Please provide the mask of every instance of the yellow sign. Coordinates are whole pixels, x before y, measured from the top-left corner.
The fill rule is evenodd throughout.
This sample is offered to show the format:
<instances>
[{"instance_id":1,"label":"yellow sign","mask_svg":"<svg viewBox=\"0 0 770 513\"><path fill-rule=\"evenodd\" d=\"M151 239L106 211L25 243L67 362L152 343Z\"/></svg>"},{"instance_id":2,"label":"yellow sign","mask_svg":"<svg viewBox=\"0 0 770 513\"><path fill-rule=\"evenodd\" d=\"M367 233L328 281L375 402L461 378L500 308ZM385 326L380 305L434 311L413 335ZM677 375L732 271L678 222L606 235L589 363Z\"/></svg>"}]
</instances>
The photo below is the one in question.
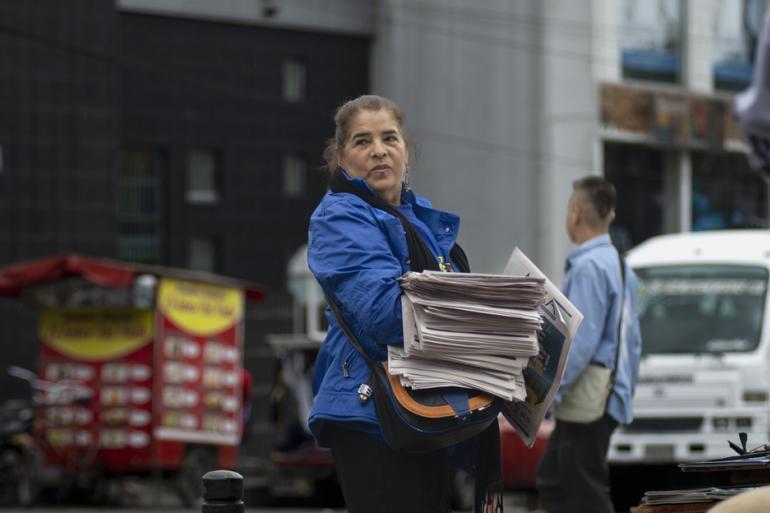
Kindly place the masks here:
<instances>
[{"instance_id":1,"label":"yellow sign","mask_svg":"<svg viewBox=\"0 0 770 513\"><path fill-rule=\"evenodd\" d=\"M243 314L243 295L241 289L168 279L164 279L160 282L157 301L159 310L178 327L196 336L206 336L218 334L239 322Z\"/></svg>"},{"instance_id":2,"label":"yellow sign","mask_svg":"<svg viewBox=\"0 0 770 513\"><path fill-rule=\"evenodd\" d=\"M130 353L151 342L153 338L153 312L149 310L127 309L84 309L51 309L43 312L40 327L40 335L44 344L65 355L78 360L91 361L111 360Z\"/></svg>"}]
</instances>

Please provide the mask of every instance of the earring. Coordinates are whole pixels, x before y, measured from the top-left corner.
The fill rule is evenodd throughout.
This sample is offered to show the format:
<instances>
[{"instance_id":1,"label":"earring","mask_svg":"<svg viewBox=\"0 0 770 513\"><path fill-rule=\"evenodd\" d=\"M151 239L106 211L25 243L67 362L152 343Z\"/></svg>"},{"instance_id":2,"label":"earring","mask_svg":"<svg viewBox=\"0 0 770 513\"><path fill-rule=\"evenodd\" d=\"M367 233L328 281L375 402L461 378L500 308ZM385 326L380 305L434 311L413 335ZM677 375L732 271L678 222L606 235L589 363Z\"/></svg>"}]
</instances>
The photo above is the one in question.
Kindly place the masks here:
<instances>
[{"instance_id":1,"label":"earring","mask_svg":"<svg viewBox=\"0 0 770 513\"><path fill-rule=\"evenodd\" d=\"M408 163L407 165L406 163L403 178L403 182L405 190L408 191L411 189L410 178Z\"/></svg>"}]
</instances>

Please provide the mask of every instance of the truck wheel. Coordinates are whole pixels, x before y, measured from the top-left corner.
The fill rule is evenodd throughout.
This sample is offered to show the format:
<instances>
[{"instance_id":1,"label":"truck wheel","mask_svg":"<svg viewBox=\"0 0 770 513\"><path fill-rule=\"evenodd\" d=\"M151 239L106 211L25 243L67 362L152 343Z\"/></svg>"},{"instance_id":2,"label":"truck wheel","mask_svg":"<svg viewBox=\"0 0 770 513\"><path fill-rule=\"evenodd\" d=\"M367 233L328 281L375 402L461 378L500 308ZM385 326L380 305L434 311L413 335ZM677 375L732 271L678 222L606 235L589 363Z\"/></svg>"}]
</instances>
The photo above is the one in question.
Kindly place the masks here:
<instances>
[{"instance_id":1,"label":"truck wheel","mask_svg":"<svg viewBox=\"0 0 770 513\"><path fill-rule=\"evenodd\" d=\"M216 459L213 451L204 447L193 447L188 449L183 461L182 466L177 477L176 487L180 501L183 507L190 509L199 509L202 502L202 497L201 478L208 471L215 470L216 464Z\"/></svg>"}]
</instances>

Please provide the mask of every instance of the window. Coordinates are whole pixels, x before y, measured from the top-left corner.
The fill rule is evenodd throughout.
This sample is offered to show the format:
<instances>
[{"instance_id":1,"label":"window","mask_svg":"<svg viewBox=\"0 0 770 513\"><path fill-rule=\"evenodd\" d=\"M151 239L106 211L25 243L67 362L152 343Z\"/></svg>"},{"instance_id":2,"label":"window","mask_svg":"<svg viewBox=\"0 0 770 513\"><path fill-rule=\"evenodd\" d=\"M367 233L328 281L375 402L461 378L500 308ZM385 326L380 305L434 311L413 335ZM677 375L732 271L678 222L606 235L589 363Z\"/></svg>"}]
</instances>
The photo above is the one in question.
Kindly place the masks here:
<instances>
[{"instance_id":1,"label":"window","mask_svg":"<svg viewBox=\"0 0 770 513\"><path fill-rule=\"evenodd\" d=\"M619 143L604 143L605 177L616 186L618 200L616 206L616 218L610 228L612 240L621 251L625 251L645 240L664 231L665 205L664 196L665 182L664 178L665 156L663 152L645 146Z\"/></svg>"},{"instance_id":2,"label":"window","mask_svg":"<svg viewBox=\"0 0 770 513\"><path fill-rule=\"evenodd\" d=\"M195 148L190 151L188 156L187 171L187 189L186 198L189 203L202 204L209 204L216 203L219 199L219 159L217 154L214 150L205 148Z\"/></svg>"},{"instance_id":3,"label":"window","mask_svg":"<svg viewBox=\"0 0 770 513\"><path fill-rule=\"evenodd\" d=\"M756 49L768 0L719 0L716 4L715 28L713 48L714 52L713 72L715 88L732 91L738 91L747 87L751 80Z\"/></svg>"},{"instance_id":4,"label":"window","mask_svg":"<svg viewBox=\"0 0 770 513\"><path fill-rule=\"evenodd\" d=\"M285 197L299 197L304 195L306 190L306 180L307 166L305 160L295 154L286 154L283 159L283 193Z\"/></svg>"},{"instance_id":5,"label":"window","mask_svg":"<svg viewBox=\"0 0 770 513\"><path fill-rule=\"evenodd\" d=\"M300 102L306 98L306 66L304 62L295 58L288 58L283 60L282 71L282 96L285 101L293 103Z\"/></svg>"},{"instance_id":6,"label":"window","mask_svg":"<svg viewBox=\"0 0 770 513\"><path fill-rule=\"evenodd\" d=\"M211 272L215 272L217 268L217 241L213 238L195 237L189 240L188 253L188 268L195 270Z\"/></svg>"},{"instance_id":7,"label":"window","mask_svg":"<svg viewBox=\"0 0 770 513\"><path fill-rule=\"evenodd\" d=\"M639 316L644 354L709 353L740 352L751 351L757 347L761 331L768 277L767 268L736 265L678 265L635 269L639 282Z\"/></svg>"},{"instance_id":8,"label":"window","mask_svg":"<svg viewBox=\"0 0 770 513\"><path fill-rule=\"evenodd\" d=\"M699 231L732 228L761 227L765 229L768 225L768 188L762 178L750 169L745 154L716 154L699 152L693 153L692 166L692 231Z\"/></svg>"},{"instance_id":9,"label":"window","mask_svg":"<svg viewBox=\"0 0 770 513\"><path fill-rule=\"evenodd\" d=\"M623 78L677 83L680 79L681 69L681 54L683 29L682 0L622 0L622 17L623 21L621 45L621 54Z\"/></svg>"},{"instance_id":10,"label":"window","mask_svg":"<svg viewBox=\"0 0 770 513\"><path fill-rule=\"evenodd\" d=\"M167 157L165 152L157 148L145 147L126 147L122 153L122 161L117 184L117 224L118 228L117 255L119 259L134 262L154 264L161 263L163 257L161 245L162 235L162 186L167 166Z\"/></svg>"}]
</instances>

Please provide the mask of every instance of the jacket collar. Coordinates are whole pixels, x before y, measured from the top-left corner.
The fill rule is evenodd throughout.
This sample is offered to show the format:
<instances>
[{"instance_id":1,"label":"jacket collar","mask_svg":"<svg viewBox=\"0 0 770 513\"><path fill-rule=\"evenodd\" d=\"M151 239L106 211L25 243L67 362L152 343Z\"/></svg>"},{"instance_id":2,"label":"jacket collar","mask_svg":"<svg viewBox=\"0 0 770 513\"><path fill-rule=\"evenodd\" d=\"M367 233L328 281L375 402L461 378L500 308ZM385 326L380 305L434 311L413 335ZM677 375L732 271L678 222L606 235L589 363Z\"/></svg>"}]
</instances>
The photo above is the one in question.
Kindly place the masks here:
<instances>
[{"instance_id":1,"label":"jacket collar","mask_svg":"<svg viewBox=\"0 0 770 513\"><path fill-rule=\"evenodd\" d=\"M375 191L371 188L364 178L358 177L351 177L344 168L339 167L343 177L348 180L351 184L364 190L373 195L376 195ZM417 204L416 195L410 190L406 190L406 188L402 186L401 197L402 203L409 203L413 205Z\"/></svg>"},{"instance_id":2,"label":"jacket collar","mask_svg":"<svg viewBox=\"0 0 770 513\"><path fill-rule=\"evenodd\" d=\"M590 239L570 252L566 260L571 263L576 258L596 248L603 246L611 246L612 244L609 234L603 234Z\"/></svg>"}]
</instances>

